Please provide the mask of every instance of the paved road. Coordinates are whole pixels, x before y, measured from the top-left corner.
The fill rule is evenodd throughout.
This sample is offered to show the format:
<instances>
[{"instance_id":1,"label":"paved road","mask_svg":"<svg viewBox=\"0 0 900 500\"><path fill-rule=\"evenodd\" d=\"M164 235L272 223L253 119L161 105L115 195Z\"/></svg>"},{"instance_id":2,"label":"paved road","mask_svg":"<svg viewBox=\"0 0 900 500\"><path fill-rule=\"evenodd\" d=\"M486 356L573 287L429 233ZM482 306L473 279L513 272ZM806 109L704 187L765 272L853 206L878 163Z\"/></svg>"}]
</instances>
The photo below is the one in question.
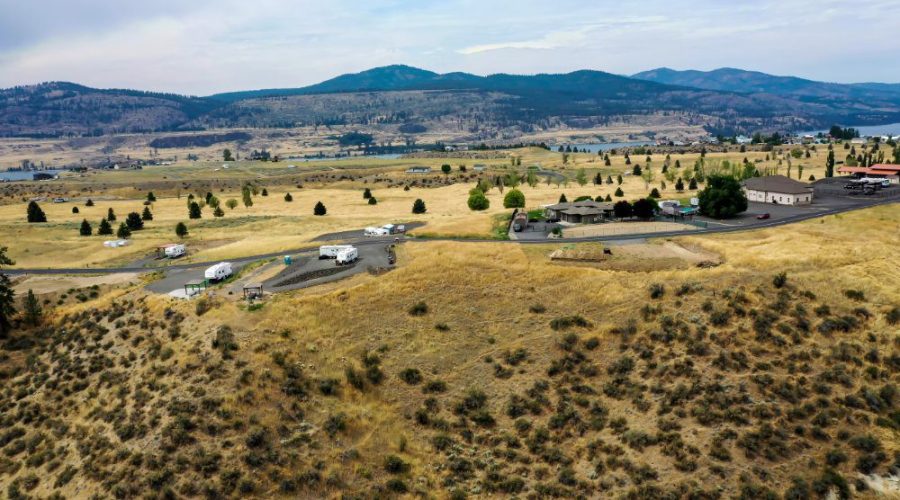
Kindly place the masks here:
<instances>
[{"instance_id":1,"label":"paved road","mask_svg":"<svg viewBox=\"0 0 900 500\"><path fill-rule=\"evenodd\" d=\"M559 243L598 242L612 240L621 241L684 236L691 236L735 232L780 226L820 217L899 202L897 198L861 200L841 198L818 204L812 205L809 210L781 217L774 215L776 205L757 205L766 207L766 211L773 213L773 218L768 220L757 220L749 214L734 220L720 222L707 228L689 232L679 231L579 238L523 240L469 239L443 238L414 239L403 236L399 237L400 242L430 241L449 241L479 243L534 244ZM10 275L33 274L42 275L65 274L99 274L189 270L209 267L218 261L178 264L160 267L72 268L3 269L4 273ZM311 252L319 247L311 245L287 251L248 256L229 260L234 264L243 264L262 259ZM373 245L383 245L392 241L393 237L385 238L370 238L348 241L356 246Z\"/></svg>"}]
</instances>

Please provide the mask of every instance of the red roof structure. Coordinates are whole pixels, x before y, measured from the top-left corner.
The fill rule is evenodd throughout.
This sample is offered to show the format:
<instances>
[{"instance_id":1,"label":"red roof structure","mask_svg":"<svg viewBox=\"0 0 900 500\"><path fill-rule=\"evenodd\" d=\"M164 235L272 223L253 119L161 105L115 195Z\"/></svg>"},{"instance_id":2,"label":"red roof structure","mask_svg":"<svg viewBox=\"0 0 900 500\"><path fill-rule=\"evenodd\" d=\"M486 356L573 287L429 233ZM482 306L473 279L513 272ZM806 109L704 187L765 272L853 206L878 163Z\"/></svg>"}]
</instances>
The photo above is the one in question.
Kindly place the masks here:
<instances>
[{"instance_id":1,"label":"red roof structure","mask_svg":"<svg viewBox=\"0 0 900 500\"><path fill-rule=\"evenodd\" d=\"M889 176L896 175L900 175L900 164L875 164L869 167L860 167L842 166L838 168L838 172L854 174L879 175Z\"/></svg>"}]
</instances>

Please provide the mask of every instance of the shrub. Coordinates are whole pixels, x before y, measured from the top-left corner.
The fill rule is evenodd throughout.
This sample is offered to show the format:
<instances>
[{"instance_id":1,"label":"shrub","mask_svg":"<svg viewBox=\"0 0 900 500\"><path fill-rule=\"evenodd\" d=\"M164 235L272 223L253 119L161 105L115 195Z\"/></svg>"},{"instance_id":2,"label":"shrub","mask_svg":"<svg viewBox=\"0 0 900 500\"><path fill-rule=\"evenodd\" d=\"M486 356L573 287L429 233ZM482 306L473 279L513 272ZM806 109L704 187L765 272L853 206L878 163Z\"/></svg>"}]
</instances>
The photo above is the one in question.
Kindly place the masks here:
<instances>
[{"instance_id":1,"label":"shrub","mask_svg":"<svg viewBox=\"0 0 900 500\"><path fill-rule=\"evenodd\" d=\"M440 380L431 380L423 387L422 391L427 394L442 393L447 391L447 384Z\"/></svg>"},{"instance_id":2,"label":"shrub","mask_svg":"<svg viewBox=\"0 0 900 500\"><path fill-rule=\"evenodd\" d=\"M568 329L572 327L578 327L587 328L591 326L590 322L578 314L571 316L567 316L553 319L550 323L551 328L558 331Z\"/></svg>"},{"instance_id":3,"label":"shrub","mask_svg":"<svg viewBox=\"0 0 900 500\"><path fill-rule=\"evenodd\" d=\"M844 295L848 298L852 300L861 301L865 301L865 295L863 291L850 289L844 291Z\"/></svg>"},{"instance_id":4,"label":"shrub","mask_svg":"<svg viewBox=\"0 0 900 500\"><path fill-rule=\"evenodd\" d=\"M293 200L293 199L292 195L288 192L284 195L284 201L287 202L292 202Z\"/></svg>"},{"instance_id":5,"label":"shrub","mask_svg":"<svg viewBox=\"0 0 900 500\"><path fill-rule=\"evenodd\" d=\"M428 305L424 302L418 302L411 307L408 311L410 315L415 316L422 316L428 313Z\"/></svg>"},{"instance_id":6,"label":"shrub","mask_svg":"<svg viewBox=\"0 0 900 500\"><path fill-rule=\"evenodd\" d=\"M346 416L342 413L337 413L339 414L332 415L327 418L324 424L324 429L329 436L333 438L338 433L346 430Z\"/></svg>"},{"instance_id":7,"label":"shrub","mask_svg":"<svg viewBox=\"0 0 900 500\"><path fill-rule=\"evenodd\" d=\"M777 274L773 279L773 283L774 287L780 289L786 284L787 280L787 274L784 272Z\"/></svg>"},{"instance_id":8,"label":"shrub","mask_svg":"<svg viewBox=\"0 0 900 500\"><path fill-rule=\"evenodd\" d=\"M368 199L368 204L371 205L377 205L377 199L373 196Z\"/></svg>"},{"instance_id":9,"label":"shrub","mask_svg":"<svg viewBox=\"0 0 900 500\"><path fill-rule=\"evenodd\" d=\"M665 293L665 289L664 285L658 283L654 283L649 286L649 291L651 299L657 299L662 297Z\"/></svg>"},{"instance_id":10,"label":"shrub","mask_svg":"<svg viewBox=\"0 0 900 500\"><path fill-rule=\"evenodd\" d=\"M393 474L399 474L407 472L411 466L395 455L389 455L385 457L383 466L386 472Z\"/></svg>"},{"instance_id":11,"label":"shrub","mask_svg":"<svg viewBox=\"0 0 900 500\"><path fill-rule=\"evenodd\" d=\"M731 176L722 176L714 175L709 177L706 188L698 194L700 205L700 212L704 215L719 219L733 217L739 213L746 211L748 206L746 196L739 182ZM695 182L692 178L692 185L691 189L695 189Z\"/></svg>"},{"instance_id":12,"label":"shrub","mask_svg":"<svg viewBox=\"0 0 900 500\"><path fill-rule=\"evenodd\" d=\"M470 210L476 211L480 211L488 209L490 205L490 203L484 193L479 190L475 190L469 197L467 203Z\"/></svg>"},{"instance_id":13,"label":"shrub","mask_svg":"<svg viewBox=\"0 0 900 500\"><path fill-rule=\"evenodd\" d=\"M408 368L400 371L400 378L405 382L410 385L415 385L420 383L423 379L422 375L420 370L416 368Z\"/></svg>"},{"instance_id":14,"label":"shrub","mask_svg":"<svg viewBox=\"0 0 900 500\"><path fill-rule=\"evenodd\" d=\"M504 198L503 204L505 208L525 208L525 196L520 190L516 189L512 189L507 192Z\"/></svg>"},{"instance_id":15,"label":"shrub","mask_svg":"<svg viewBox=\"0 0 900 500\"><path fill-rule=\"evenodd\" d=\"M890 310L886 313L885 318L888 324L893 325L900 323L900 306L895 306Z\"/></svg>"},{"instance_id":16,"label":"shrub","mask_svg":"<svg viewBox=\"0 0 900 500\"><path fill-rule=\"evenodd\" d=\"M529 307L529 311L533 313L538 314L545 313L546 309L544 305L537 303L539 304L534 304Z\"/></svg>"}]
</instances>

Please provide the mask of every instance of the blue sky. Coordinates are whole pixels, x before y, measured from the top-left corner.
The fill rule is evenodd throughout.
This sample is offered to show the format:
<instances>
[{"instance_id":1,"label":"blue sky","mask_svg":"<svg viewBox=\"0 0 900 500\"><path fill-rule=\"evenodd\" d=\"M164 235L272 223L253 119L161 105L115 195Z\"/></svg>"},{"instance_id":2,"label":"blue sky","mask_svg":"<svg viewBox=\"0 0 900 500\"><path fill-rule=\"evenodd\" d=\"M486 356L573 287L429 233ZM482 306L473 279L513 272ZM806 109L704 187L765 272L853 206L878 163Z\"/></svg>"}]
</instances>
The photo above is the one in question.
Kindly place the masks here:
<instances>
[{"instance_id":1,"label":"blue sky","mask_svg":"<svg viewBox=\"0 0 900 500\"><path fill-rule=\"evenodd\" d=\"M728 66L837 82L870 81L900 82L900 0L758 0L723 1L689 0L630 2L587 1L397 0L380 1L318 0L29 0L0 0L0 87L64 79L96 87L123 87L204 95L221 91L308 85L340 74L388 64L407 64L439 72L464 71L480 74L559 72L592 68L626 75L660 66L704 70Z\"/></svg>"}]
</instances>

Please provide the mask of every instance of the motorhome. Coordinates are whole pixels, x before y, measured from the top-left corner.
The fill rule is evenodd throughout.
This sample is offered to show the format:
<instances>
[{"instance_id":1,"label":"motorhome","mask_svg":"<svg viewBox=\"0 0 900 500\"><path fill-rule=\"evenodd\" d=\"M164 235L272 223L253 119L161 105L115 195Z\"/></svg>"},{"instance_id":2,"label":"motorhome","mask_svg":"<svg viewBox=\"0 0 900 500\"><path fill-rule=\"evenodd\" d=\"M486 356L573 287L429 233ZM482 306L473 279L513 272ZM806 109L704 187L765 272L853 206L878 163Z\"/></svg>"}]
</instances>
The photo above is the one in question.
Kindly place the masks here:
<instances>
[{"instance_id":1,"label":"motorhome","mask_svg":"<svg viewBox=\"0 0 900 500\"><path fill-rule=\"evenodd\" d=\"M336 265L341 266L350 264L354 262L358 259L358 249L352 246L345 249L338 253L336 257Z\"/></svg>"},{"instance_id":2,"label":"motorhome","mask_svg":"<svg viewBox=\"0 0 900 500\"><path fill-rule=\"evenodd\" d=\"M364 235L370 237L386 236L390 234L389 230L383 227L367 227L364 231Z\"/></svg>"},{"instance_id":3,"label":"motorhome","mask_svg":"<svg viewBox=\"0 0 900 500\"><path fill-rule=\"evenodd\" d=\"M341 251L353 248L352 245L325 245L319 247L319 259L332 259L336 258Z\"/></svg>"},{"instance_id":4,"label":"motorhome","mask_svg":"<svg viewBox=\"0 0 900 500\"><path fill-rule=\"evenodd\" d=\"M228 262L221 262L206 269L204 273L204 279L211 281L220 281L230 277L233 273L232 265Z\"/></svg>"},{"instance_id":5,"label":"motorhome","mask_svg":"<svg viewBox=\"0 0 900 500\"><path fill-rule=\"evenodd\" d=\"M172 259L180 257L186 255L186 246L182 244L176 244L165 247L164 251L165 257Z\"/></svg>"}]
</instances>

